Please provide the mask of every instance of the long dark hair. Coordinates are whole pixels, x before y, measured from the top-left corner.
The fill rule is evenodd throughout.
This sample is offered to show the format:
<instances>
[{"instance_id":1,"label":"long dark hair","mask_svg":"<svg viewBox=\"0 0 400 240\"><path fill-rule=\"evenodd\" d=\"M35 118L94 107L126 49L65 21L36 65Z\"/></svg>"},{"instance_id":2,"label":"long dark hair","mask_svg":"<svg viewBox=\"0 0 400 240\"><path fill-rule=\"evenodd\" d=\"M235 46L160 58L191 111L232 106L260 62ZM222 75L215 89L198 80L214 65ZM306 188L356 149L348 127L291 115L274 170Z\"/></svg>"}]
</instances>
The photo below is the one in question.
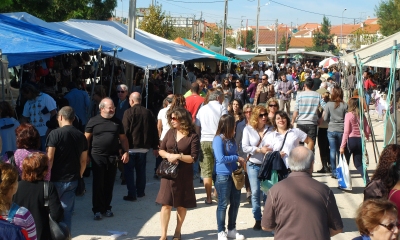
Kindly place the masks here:
<instances>
[{"instance_id":1,"label":"long dark hair","mask_svg":"<svg viewBox=\"0 0 400 240\"><path fill-rule=\"evenodd\" d=\"M342 89L338 86L336 86L332 89L331 96L331 101L334 102L335 102L335 107L334 107L335 109L338 108L343 101L343 93Z\"/></svg>"},{"instance_id":2,"label":"long dark hair","mask_svg":"<svg viewBox=\"0 0 400 240\"><path fill-rule=\"evenodd\" d=\"M217 132L216 130L216 135L224 135L225 138L230 140L234 139L235 129L235 122L234 117L228 114L224 114L220 119L218 125Z\"/></svg>"},{"instance_id":3,"label":"long dark hair","mask_svg":"<svg viewBox=\"0 0 400 240\"><path fill-rule=\"evenodd\" d=\"M382 152L379 159L379 163L371 180L381 180L384 184L389 192L393 187L400 179L400 145L392 144L388 144Z\"/></svg>"}]
</instances>

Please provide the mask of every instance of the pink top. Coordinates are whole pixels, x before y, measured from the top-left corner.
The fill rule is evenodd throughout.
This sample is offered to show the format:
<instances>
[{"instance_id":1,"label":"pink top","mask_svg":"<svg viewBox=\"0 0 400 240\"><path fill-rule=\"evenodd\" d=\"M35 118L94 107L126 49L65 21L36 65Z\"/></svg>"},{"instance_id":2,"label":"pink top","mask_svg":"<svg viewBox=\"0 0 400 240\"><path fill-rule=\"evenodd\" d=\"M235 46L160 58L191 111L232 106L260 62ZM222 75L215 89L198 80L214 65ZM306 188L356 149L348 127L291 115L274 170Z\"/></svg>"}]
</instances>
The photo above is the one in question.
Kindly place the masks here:
<instances>
[{"instance_id":1,"label":"pink top","mask_svg":"<svg viewBox=\"0 0 400 240\"><path fill-rule=\"evenodd\" d=\"M388 200L389 200L395 204L399 209L400 205L400 191L396 189L392 189L389 193L389 195ZM400 212L398 212L398 219L400 219Z\"/></svg>"},{"instance_id":2,"label":"pink top","mask_svg":"<svg viewBox=\"0 0 400 240\"><path fill-rule=\"evenodd\" d=\"M17 168L20 176L22 176L22 167L23 161L29 154L41 151L37 150L19 149L17 149L14 154L14 157ZM44 180L49 181L50 181L51 173L51 169L49 169L48 172L44 178ZM9 162L7 158L5 162ZM44 154L46 154L45 152Z\"/></svg>"},{"instance_id":3,"label":"pink top","mask_svg":"<svg viewBox=\"0 0 400 240\"><path fill-rule=\"evenodd\" d=\"M342 139L341 148L345 148L346 145L349 137L361 137L361 135L359 125L359 117L354 115L352 112L348 112L345 116L344 123L344 131ZM370 128L367 121L365 117L364 118L364 132L367 139L369 138L370 132Z\"/></svg>"}]
</instances>

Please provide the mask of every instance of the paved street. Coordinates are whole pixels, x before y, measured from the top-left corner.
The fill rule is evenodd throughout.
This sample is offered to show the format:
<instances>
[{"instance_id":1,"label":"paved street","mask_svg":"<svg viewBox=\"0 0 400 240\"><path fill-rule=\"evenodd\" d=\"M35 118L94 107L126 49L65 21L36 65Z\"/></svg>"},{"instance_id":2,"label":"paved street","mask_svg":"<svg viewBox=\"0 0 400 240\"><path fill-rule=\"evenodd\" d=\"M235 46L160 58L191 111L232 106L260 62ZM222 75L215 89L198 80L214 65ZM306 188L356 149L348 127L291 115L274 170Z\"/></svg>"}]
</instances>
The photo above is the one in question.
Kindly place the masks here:
<instances>
[{"instance_id":1,"label":"paved street","mask_svg":"<svg viewBox=\"0 0 400 240\"><path fill-rule=\"evenodd\" d=\"M127 232L127 236L117 238L120 239L145 239L154 240L159 239L160 229L160 223L159 216L160 206L155 203L156 196L159 188L159 181L152 178L155 159L149 152L147 164L147 179L146 196L140 199L136 202L127 202L122 200L122 197L127 194L126 186L120 185L119 172L115 183L114 196L112 203L115 216L111 218L104 218L100 221L94 221L91 209L92 185L92 177L86 178L86 182L87 192L85 196L77 198L75 209L75 213L72 220L72 234L74 240L105 239L114 239L108 231L110 230ZM337 189L337 180L333 179L327 174L314 174L314 178L323 183L327 184L335 194L336 200L343 220L345 233L340 234L332 238L337 240L342 239L351 239L358 235L354 219L356 209L362 201L363 197L362 193L364 185L360 175L356 172L352 160L350 166L353 182L353 191L344 191ZM197 200L197 208L188 211L187 216L182 229L182 239L217 239L217 235L216 212L217 204L209 205L204 205L205 194L204 187L200 184L198 179L194 180ZM242 191L242 201L237 220L237 230L248 239L273 239L273 237L269 232L259 231L253 231L254 220L252 216L251 205L244 201L246 196L244 188ZM377 140L378 146L381 152L383 142L383 122L376 122L377 115L371 109L371 116ZM376 166L373 156L372 142L368 142L367 146L370 157L369 175L371 176ZM172 212L168 233L170 240L173 234L176 223L176 216L175 211ZM319 158L319 151L317 145L316 150L316 160L314 169L318 170L322 167Z\"/></svg>"}]
</instances>

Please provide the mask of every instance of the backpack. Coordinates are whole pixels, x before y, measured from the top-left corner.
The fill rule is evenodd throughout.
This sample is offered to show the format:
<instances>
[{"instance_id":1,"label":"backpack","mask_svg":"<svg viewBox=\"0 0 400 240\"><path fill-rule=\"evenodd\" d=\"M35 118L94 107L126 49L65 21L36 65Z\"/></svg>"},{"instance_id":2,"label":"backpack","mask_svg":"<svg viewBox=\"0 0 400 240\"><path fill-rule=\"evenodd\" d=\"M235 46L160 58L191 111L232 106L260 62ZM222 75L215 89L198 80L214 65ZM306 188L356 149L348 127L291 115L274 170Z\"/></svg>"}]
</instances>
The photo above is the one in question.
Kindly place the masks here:
<instances>
[{"instance_id":1,"label":"backpack","mask_svg":"<svg viewBox=\"0 0 400 240\"><path fill-rule=\"evenodd\" d=\"M19 226L15 225L14 224L10 222L14 217L15 214L19 207L19 206L14 203L13 204L10 210L7 220L3 219L0 219L0 240L11 240L9 239L18 240L29 240L28 235L25 229L23 229Z\"/></svg>"},{"instance_id":2,"label":"backpack","mask_svg":"<svg viewBox=\"0 0 400 240\"><path fill-rule=\"evenodd\" d=\"M386 187L383 182L379 179L377 180L371 180L366 186L363 192L364 194L364 201L368 200L369 199L378 199L383 198L387 199L388 195L389 192L388 192Z\"/></svg>"}]
</instances>

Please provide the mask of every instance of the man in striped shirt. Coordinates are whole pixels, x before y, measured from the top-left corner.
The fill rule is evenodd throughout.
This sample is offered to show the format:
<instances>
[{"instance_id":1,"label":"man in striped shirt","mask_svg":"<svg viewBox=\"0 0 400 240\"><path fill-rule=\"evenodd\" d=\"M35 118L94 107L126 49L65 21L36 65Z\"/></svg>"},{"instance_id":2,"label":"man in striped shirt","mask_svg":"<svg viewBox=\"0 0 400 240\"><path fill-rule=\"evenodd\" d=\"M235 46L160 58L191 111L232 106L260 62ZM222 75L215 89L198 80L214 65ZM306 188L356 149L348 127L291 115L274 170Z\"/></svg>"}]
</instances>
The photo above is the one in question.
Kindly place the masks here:
<instances>
[{"instance_id":1,"label":"man in striped shirt","mask_svg":"<svg viewBox=\"0 0 400 240\"><path fill-rule=\"evenodd\" d=\"M321 99L321 95L318 93L312 90L314 81L310 78L305 81L304 87L305 85L305 91L299 92L297 96L296 101L294 112L292 118L292 126L297 118L297 127L306 133L312 139L314 143L316 142L317 130L318 125L322 120L318 116Z\"/></svg>"}]
</instances>

